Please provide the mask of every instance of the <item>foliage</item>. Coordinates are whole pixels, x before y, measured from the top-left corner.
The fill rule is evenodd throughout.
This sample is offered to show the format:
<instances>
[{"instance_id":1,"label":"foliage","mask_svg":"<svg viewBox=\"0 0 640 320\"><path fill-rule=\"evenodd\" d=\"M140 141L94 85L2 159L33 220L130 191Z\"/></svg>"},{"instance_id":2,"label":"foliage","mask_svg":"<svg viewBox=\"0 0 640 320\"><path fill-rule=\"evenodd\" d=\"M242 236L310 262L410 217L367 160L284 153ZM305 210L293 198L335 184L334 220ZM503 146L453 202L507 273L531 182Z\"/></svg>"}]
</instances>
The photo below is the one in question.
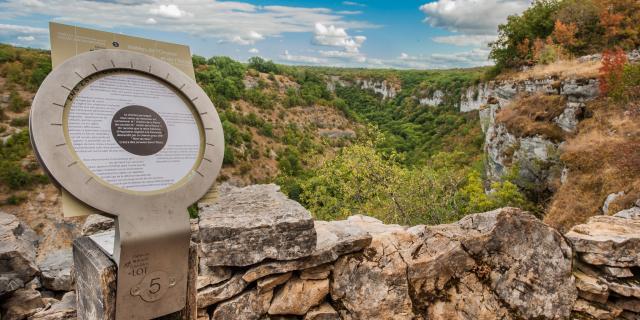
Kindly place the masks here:
<instances>
[{"instance_id":1,"label":"foliage","mask_svg":"<svg viewBox=\"0 0 640 320\"><path fill-rule=\"evenodd\" d=\"M257 71L264 73L269 73L280 74L281 72L280 67L270 60L266 60L260 57L253 57L249 59L248 63L248 67Z\"/></svg>"},{"instance_id":2,"label":"foliage","mask_svg":"<svg viewBox=\"0 0 640 320\"><path fill-rule=\"evenodd\" d=\"M637 73L638 67L633 65L627 65L627 57L625 53L622 49L618 48L615 50L608 50L603 53L602 61L602 65L600 69L599 85L601 94L610 97L619 102L624 100L628 100L631 94L638 91L638 75Z\"/></svg>"},{"instance_id":3,"label":"foliage","mask_svg":"<svg viewBox=\"0 0 640 320\"><path fill-rule=\"evenodd\" d=\"M537 63L548 63L565 57L595 53L618 46L625 50L635 49L640 43L640 33L637 26L640 22L640 2L633 0L536 0L532 6L520 15L510 16L505 24L501 24L498 29L499 35L498 40L492 43L490 57L495 60L496 64L499 69L515 67Z\"/></svg>"},{"instance_id":4,"label":"foliage","mask_svg":"<svg viewBox=\"0 0 640 320\"><path fill-rule=\"evenodd\" d=\"M28 131L24 130L15 134L8 139L6 143L0 145L0 183L14 190L26 188L35 183L43 183L47 181L45 177L40 174L29 171L25 171L20 164L21 160L31 152Z\"/></svg>"},{"instance_id":5,"label":"foliage","mask_svg":"<svg viewBox=\"0 0 640 320\"><path fill-rule=\"evenodd\" d=\"M27 105L26 101L23 100L23 99L17 91L13 90L10 92L9 99L9 109L13 112L18 113L22 112Z\"/></svg>"}]
</instances>

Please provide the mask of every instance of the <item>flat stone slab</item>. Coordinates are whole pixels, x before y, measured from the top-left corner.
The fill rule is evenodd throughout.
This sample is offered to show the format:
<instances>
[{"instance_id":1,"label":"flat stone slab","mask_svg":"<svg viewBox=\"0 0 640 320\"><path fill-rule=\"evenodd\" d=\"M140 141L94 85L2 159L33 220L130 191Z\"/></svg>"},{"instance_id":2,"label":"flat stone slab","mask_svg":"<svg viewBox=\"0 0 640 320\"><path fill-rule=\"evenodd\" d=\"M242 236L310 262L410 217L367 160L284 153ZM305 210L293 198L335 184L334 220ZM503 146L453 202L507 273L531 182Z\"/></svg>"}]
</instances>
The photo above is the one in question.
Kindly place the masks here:
<instances>
[{"instance_id":1,"label":"flat stone slab","mask_svg":"<svg viewBox=\"0 0 640 320\"><path fill-rule=\"evenodd\" d=\"M640 266L640 220L636 219L629 219L611 216L594 216L588 220L587 224L578 225L572 228L565 236L571 241L576 252L580 254L581 259L590 264L595 265L603 265L617 267L625 267Z\"/></svg>"},{"instance_id":2,"label":"flat stone slab","mask_svg":"<svg viewBox=\"0 0 640 320\"><path fill-rule=\"evenodd\" d=\"M309 212L297 202L289 199L279 191L279 187L274 184L254 185L242 188L238 188L227 185L221 186L219 200L211 206L201 208L199 227L203 263L209 266L248 266L267 259L282 260L293 260L309 256L316 247L316 233L313 220Z\"/></svg>"},{"instance_id":3,"label":"flat stone slab","mask_svg":"<svg viewBox=\"0 0 640 320\"><path fill-rule=\"evenodd\" d=\"M39 270L36 264L36 247L37 237L34 231L20 221L14 216L0 211L0 296L13 291L22 287L28 282L31 281Z\"/></svg>"},{"instance_id":4,"label":"flat stone slab","mask_svg":"<svg viewBox=\"0 0 640 320\"><path fill-rule=\"evenodd\" d=\"M286 273L292 271L307 269L337 260L341 256L350 253L363 250L371 243L372 236L361 226L348 220L330 222L320 221L315 221L315 227L318 238L317 244L313 252L307 257L289 261L273 261L264 263L251 268L244 273L243 278L246 282L252 282L256 280L273 274Z\"/></svg>"}]
</instances>

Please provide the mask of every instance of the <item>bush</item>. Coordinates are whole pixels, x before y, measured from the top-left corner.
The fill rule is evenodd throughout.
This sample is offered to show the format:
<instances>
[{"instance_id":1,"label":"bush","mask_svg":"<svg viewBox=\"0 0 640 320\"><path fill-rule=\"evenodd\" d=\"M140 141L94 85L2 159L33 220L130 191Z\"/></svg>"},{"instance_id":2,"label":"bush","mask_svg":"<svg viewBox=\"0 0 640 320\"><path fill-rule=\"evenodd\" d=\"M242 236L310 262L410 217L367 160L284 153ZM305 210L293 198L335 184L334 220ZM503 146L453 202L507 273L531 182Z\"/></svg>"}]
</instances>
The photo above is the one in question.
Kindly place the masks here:
<instances>
[{"instance_id":1,"label":"bush","mask_svg":"<svg viewBox=\"0 0 640 320\"><path fill-rule=\"evenodd\" d=\"M0 164L0 182L7 186L13 190L21 189L31 184L32 182L32 178L30 174L22 170L18 164L14 162L2 161Z\"/></svg>"},{"instance_id":2,"label":"bush","mask_svg":"<svg viewBox=\"0 0 640 320\"><path fill-rule=\"evenodd\" d=\"M253 57L249 59L248 67L263 73L267 73L280 74L281 72L279 67L274 63L270 60L266 60L260 57Z\"/></svg>"},{"instance_id":3,"label":"bush","mask_svg":"<svg viewBox=\"0 0 640 320\"><path fill-rule=\"evenodd\" d=\"M10 93L9 100L9 109L13 112L18 113L23 112L27 104L22 98L19 93L15 91L11 91Z\"/></svg>"},{"instance_id":4,"label":"bush","mask_svg":"<svg viewBox=\"0 0 640 320\"><path fill-rule=\"evenodd\" d=\"M28 125L29 119L28 117L18 117L20 118L15 118L11 120L10 125L16 127L24 127Z\"/></svg>"},{"instance_id":5,"label":"bush","mask_svg":"<svg viewBox=\"0 0 640 320\"><path fill-rule=\"evenodd\" d=\"M627 58L625 53L620 49L613 51L605 51L602 60L602 66L600 69L600 91L602 95L608 96L618 103L627 103L636 99L640 98L640 65L627 63Z\"/></svg>"}]
</instances>

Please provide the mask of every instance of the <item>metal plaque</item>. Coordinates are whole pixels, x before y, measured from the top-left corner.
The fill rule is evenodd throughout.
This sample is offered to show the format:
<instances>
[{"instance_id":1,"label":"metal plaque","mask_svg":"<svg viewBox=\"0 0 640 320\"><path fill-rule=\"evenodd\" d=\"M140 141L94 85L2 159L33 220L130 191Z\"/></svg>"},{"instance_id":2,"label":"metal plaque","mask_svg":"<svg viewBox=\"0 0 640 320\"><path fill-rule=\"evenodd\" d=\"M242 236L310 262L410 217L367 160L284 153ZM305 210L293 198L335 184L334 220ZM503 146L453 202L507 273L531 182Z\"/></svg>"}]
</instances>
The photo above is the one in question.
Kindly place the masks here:
<instances>
[{"instance_id":1,"label":"metal plaque","mask_svg":"<svg viewBox=\"0 0 640 320\"><path fill-rule=\"evenodd\" d=\"M35 97L31 111L29 128L34 149L39 160L54 182L84 203L116 219L116 232L113 256L118 266L116 309L116 319L149 319L181 310L185 307L190 230L187 207L203 196L214 182L222 163L224 142L221 124L213 104L195 81L168 63L146 55L129 51L106 49L81 54L68 60L53 70L43 83Z\"/></svg>"}]
</instances>

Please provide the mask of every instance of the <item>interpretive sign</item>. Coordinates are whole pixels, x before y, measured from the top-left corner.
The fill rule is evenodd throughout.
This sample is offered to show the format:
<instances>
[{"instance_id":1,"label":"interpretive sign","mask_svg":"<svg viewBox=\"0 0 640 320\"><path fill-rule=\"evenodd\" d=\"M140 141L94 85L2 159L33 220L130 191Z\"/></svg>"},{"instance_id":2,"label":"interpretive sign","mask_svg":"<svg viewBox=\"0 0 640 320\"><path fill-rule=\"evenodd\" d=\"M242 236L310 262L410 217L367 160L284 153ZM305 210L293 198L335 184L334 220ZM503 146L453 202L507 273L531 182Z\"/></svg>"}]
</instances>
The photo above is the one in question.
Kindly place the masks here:
<instances>
[{"instance_id":1,"label":"interpretive sign","mask_svg":"<svg viewBox=\"0 0 640 320\"><path fill-rule=\"evenodd\" d=\"M116 319L149 319L181 310L185 304L190 231L187 207L202 197L214 182L222 163L224 142L221 124L213 104L194 80L168 63L141 53L114 49L106 49L79 54L56 67L45 80L35 96L30 117L31 138L37 157L54 181L80 201L116 219L116 235L113 257L118 266L116 298Z\"/></svg>"}]
</instances>

